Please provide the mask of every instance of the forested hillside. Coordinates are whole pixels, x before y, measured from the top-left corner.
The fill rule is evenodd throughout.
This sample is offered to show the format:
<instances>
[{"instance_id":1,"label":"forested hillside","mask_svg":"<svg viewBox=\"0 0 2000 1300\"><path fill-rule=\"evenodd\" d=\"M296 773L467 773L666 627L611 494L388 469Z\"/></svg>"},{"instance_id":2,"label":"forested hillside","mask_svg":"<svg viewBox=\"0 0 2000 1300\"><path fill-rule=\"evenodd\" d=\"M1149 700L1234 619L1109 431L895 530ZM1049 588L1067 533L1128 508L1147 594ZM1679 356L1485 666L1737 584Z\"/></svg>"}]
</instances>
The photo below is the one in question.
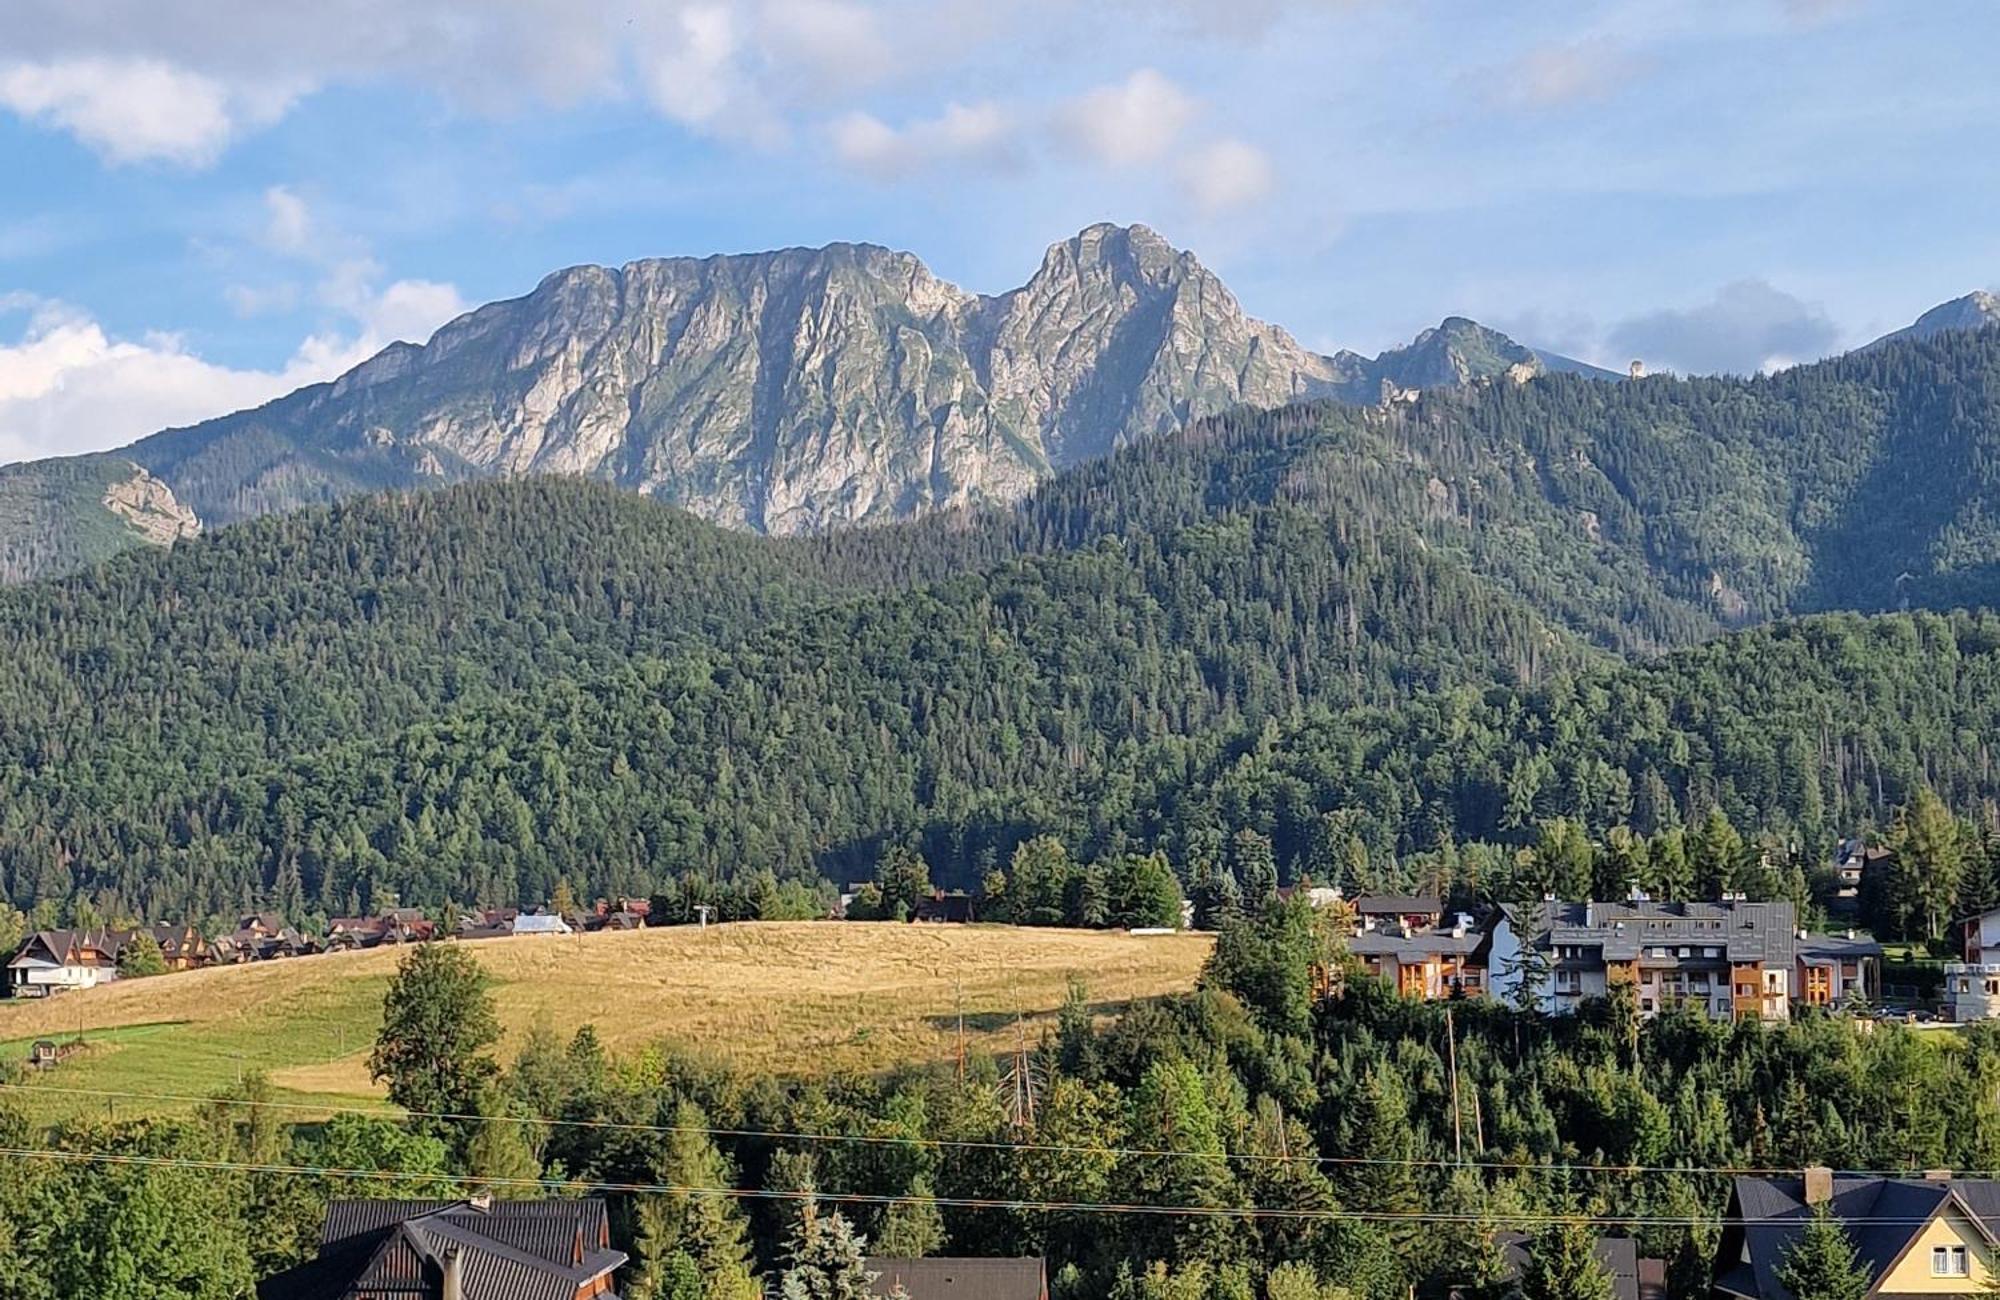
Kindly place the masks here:
<instances>
[{"instance_id":1,"label":"forested hillside","mask_svg":"<svg viewBox=\"0 0 2000 1300\"><path fill-rule=\"evenodd\" d=\"M538 901L564 876L578 889L642 891L673 874L865 872L887 844L916 840L943 880L969 885L1027 835L1051 831L1087 855L1158 845L1191 877L1240 829L1270 835L1281 867L1397 879L1416 855L1470 840L1521 841L1549 816L1652 830L1723 808L1735 822L1821 844L1932 784L1963 809L1997 792L1984 742L2000 712L2000 627L1988 615L1837 617L1716 636L1729 627L1822 608L1989 601L1988 449L2000 431L2000 332L1909 341L1767 379L1605 383L1555 374L1366 410L1327 404L1221 417L1059 476L1022 504L810 539L748 538L600 486L545 478L365 500L263 521L0 596L0 887L20 907L78 897L152 916L223 911L267 900L299 913L409 902Z\"/></svg>"}]
</instances>

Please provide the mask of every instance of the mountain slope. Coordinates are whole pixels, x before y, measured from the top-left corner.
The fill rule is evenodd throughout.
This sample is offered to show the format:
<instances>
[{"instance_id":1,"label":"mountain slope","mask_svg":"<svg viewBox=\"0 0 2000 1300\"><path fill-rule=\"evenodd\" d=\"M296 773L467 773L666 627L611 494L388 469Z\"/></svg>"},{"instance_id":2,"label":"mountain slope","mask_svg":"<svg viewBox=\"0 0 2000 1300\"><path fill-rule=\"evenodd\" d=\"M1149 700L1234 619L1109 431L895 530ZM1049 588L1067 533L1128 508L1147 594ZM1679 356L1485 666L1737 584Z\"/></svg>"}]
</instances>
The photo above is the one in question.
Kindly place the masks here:
<instances>
[{"instance_id":1,"label":"mountain slope","mask_svg":"<svg viewBox=\"0 0 2000 1300\"><path fill-rule=\"evenodd\" d=\"M429 487L493 476L575 474L639 491L733 527L782 535L898 519L941 507L1016 500L1047 474L1238 405L1268 407L1319 396L1373 405L1390 392L1564 368L1509 340L1458 318L1379 359L1309 353L1281 329L1248 318L1217 276L1146 228L1098 225L1052 247L1026 285L994 297L970 294L936 278L913 256L863 244L568 269L551 275L527 297L484 306L445 326L424 347L398 343L331 383L308 387L258 408L153 436L118 454L151 474L211 526L383 489ZM20 554L8 577L45 572L104 553L103 542L55 542L61 516L37 520L35 545L0 532L0 543ZM102 508L80 502L74 531L102 535Z\"/></svg>"},{"instance_id":2,"label":"mountain slope","mask_svg":"<svg viewBox=\"0 0 2000 1300\"><path fill-rule=\"evenodd\" d=\"M1358 836L1371 863L1470 838L1518 839L1549 814L1660 825L1720 802L1740 824L1844 832L1926 780L1962 803L2000 795L1982 740L2000 720L2000 639L1991 616L1844 617L1720 636L1735 625L1833 606L1996 603L2000 581L1986 464L2000 464L2000 332L1950 332L1772 376L1603 384L1563 375L1442 390L1373 408L1325 402L1230 412L1059 473L1013 507L954 510L886 527L777 539L723 529L606 486L557 478L475 483L250 521L186 544L0 594L0 890L19 903L80 895L154 914L218 911L276 898L289 910L347 911L392 890L409 902L539 900L562 874L586 889L637 891L673 872L864 872L884 843L920 836L942 879L968 884L1026 834L1053 830L1089 854L1162 844L1186 867L1242 828L1276 836L1285 862L1316 863ZM1657 664L1620 664L1608 649L1634 656L1704 642Z\"/></svg>"},{"instance_id":3,"label":"mountain slope","mask_svg":"<svg viewBox=\"0 0 2000 1300\"><path fill-rule=\"evenodd\" d=\"M1922 314L1911 325L1878 338L1864 347L1872 348L1903 339L1928 339L1943 331L1983 329L2000 323L2000 296L1984 291L1975 292L1939 305Z\"/></svg>"},{"instance_id":4,"label":"mountain slope","mask_svg":"<svg viewBox=\"0 0 2000 1300\"><path fill-rule=\"evenodd\" d=\"M146 544L165 545L200 532L202 522L176 499L169 488L130 460L115 456L88 456L0 467L0 584L21 581L45 572L59 572L96 562L129 547Z\"/></svg>"}]
</instances>

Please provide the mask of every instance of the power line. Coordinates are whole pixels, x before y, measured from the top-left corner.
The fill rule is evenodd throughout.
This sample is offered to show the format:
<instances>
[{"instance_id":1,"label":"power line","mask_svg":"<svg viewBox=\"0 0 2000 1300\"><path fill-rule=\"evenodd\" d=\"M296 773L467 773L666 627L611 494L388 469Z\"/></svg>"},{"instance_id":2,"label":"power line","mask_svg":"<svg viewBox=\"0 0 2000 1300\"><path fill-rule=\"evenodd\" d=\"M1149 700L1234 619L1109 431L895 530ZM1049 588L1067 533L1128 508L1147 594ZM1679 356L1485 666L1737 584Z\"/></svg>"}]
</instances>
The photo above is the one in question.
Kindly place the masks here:
<instances>
[{"instance_id":1,"label":"power line","mask_svg":"<svg viewBox=\"0 0 2000 1300\"><path fill-rule=\"evenodd\" d=\"M1577 1162L1319 1155L1100 1146L870 1134L848 1134L649 1123L635 1121L480 1114L184 1094L0 1083L0 1091L120 1100L291 1111L314 1115L351 1114L380 1119L415 1118L466 1123L505 1122L514 1124L668 1134L691 1134L745 1140L894 1146L1150 1158L1204 1159L1228 1162L1489 1170L1508 1172L1538 1172L1779 1177L1800 1175L1797 1167L1660 1165ZM1843 1177L1904 1178L1922 1171L1913 1168L1892 1170L1841 1169ZM1955 1175L1970 1178L2000 1178L2000 1171L1967 1170Z\"/></svg>"},{"instance_id":2,"label":"power line","mask_svg":"<svg viewBox=\"0 0 2000 1300\"><path fill-rule=\"evenodd\" d=\"M438 1184L489 1189L505 1187L571 1194L581 1191L700 1196L789 1201L814 1200L838 1204L929 1205L946 1208L1110 1215L1374 1222L1455 1223L1482 1225L1572 1223L1611 1227L1749 1226L1771 1221L1689 1216L1657 1216L1531 1212L1489 1215L1432 1211L1380 1212L1332 1208L1173 1206L1142 1203L1053 1201L1017 1198L987 1198L754 1189L716 1186L436 1174L395 1170L370 1170L233 1161L199 1157L34 1148L0 1148L0 1157L48 1161L293 1176ZM1862 1217L1843 1219L1850 1226L1922 1226L1930 1217Z\"/></svg>"}]
</instances>

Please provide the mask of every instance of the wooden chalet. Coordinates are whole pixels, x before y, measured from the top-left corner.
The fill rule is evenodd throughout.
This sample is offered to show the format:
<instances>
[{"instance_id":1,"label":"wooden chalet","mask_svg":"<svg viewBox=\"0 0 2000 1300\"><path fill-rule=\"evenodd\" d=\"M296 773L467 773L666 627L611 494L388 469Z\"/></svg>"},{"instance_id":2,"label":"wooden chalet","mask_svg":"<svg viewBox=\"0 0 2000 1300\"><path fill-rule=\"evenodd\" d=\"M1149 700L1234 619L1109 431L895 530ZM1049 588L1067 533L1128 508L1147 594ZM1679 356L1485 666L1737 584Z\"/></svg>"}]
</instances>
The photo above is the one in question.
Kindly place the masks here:
<instances>
[{"instance_id":1,"label":"wooden chalet","mask_svg":"<svg viewBox=\"0 0 2000 1300\"><path fill-rule=\"evenodd\" d=\"M479 1197L464 1201L335 1201L328 1205L317 1258L265 1280L257 1286L259 1300L499 1300L614 1300L613 1275L628 1256L611 1248L606 1203L600 1199L497 1200Z\"/></svg>"}]
</instances>

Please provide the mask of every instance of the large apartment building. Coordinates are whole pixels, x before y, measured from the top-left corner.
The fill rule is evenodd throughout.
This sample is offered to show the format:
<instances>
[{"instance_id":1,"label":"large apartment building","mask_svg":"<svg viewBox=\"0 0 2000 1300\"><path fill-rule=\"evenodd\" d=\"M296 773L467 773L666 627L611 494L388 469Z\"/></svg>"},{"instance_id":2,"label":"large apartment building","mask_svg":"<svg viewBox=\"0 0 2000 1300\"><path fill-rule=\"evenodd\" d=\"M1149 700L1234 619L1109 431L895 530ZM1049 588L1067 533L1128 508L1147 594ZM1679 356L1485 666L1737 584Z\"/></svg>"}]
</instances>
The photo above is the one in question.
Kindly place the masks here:
<instances>
[{"instance_id":1,"label":"large apartment building","mask_svg":"<svg viewBox=\"0 0 2000 1300\"><path fill-rule=\"evenodd\" d=\"M1623 982L1633 988L1641 1014L1652 1015L1672 1004L1691 1004L1716 1019L1786 1020L1794 1001L1831 1006L1872 991L1881 950L1868 939L1811 935L1797 928L1796 908L1787 901L1751 902L1735 896L1716 902L1655 902L1639 896L1621 903L1555 901L1504 907L1494 924L1488 983L1492 995L1559 1015Z\"/></svg>"}]
</instances>

